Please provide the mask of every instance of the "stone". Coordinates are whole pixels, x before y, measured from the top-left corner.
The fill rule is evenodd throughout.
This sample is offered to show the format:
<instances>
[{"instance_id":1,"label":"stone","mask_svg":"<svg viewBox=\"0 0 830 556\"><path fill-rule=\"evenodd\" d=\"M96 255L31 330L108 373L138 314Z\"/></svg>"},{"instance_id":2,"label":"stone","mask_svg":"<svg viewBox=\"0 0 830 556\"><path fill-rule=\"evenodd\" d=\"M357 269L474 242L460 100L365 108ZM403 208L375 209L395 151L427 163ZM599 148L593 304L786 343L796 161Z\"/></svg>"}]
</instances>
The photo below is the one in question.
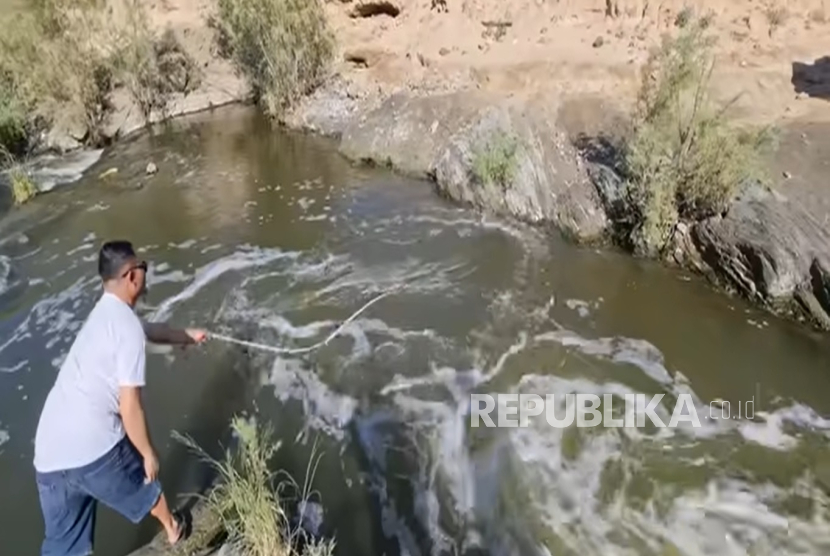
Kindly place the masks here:
<instances>
[{"instance_id":1,"label":"stone","mask_svg":"<svg viewBox=\"0 0 830 556\"><path fill-rule=\"evenodd\" d=\"M601 36L599 36L593 41L592 46L594 48L598 48L603 46L604 44L604 38Z\"/></svg>"},{"instance_id":2,"label":"stone","mask_svg":"<svg viewBox=\"0 0 830 556\"><path fill-rule=\"evenodd\" d=\"M151 161L147 165L145 170L146 174L151 175L157 173L158 169L156 165L156 164Z\"/></svg>"},{"instance_id":3,"label":"stone","mask_svg":"<svg viewBox=\"0 0 830 556\"><path fill-rule=\"evenodd\" d=\"M303 97L283 118L283 122L292 128L309 131L332 137L339 138L348 124L356 117L372 107L380 93L376 91L360 90L356 84L347 81L337 74L331 78L323 85L310 94Z\"/></svg>"},{"instance_id":4,"label":"stone","mask_svg":"<svg viewBox=\"0 0 830 556\"><path fill-rule=\"evenodd\" d=\"M59 110L56 115L55 121L42 138L44 150L55 151L61 154L76 150L82 147L89 134L87 126L83 116L75 113L69 110Z\"/></svg>"},{"instance_id":5,"label":"stone","mask_svg":"<svg viewBox=\"0 0 830 556\"><path fill-rule=\"evenodd\" d=\"M472 92L457 92L416 98L405 93L394 94L377 108L349 124L342 134L340 150L348 158L390 166L403 173L435 182L437 191L446 197L489 213L511 217L534 224L551 224L569 237L578 241L593 241L603 235L607 222L595 191L570 142L556 126L556 116L545 117L545 107L512 100L495 100L484 93ZM474 154L498 134L514 138L516 143L514 180L504 189L498 184L480 183L473 174Z\"/></svg>"},{"instance_id":6,"label":"stone","mask_svg":"<svg viewBox=\"0 0 830 556\"><path fill-rule=\"evenodd\" d=\"M224 543L219 549L216 553L216 556L242 556L240 552L232 545L228 543Z\"/></svg>"},{"instance_id":7,"label":"stone","mask_svg":"<svg viewBox=\"0 0 830 556\"><path fill-rule=\"evenodd\" d=\"M776 312L788 314L803 312L815 323L829 322L830 306L830 232L799 204L789 200L773 190L752 184L737 198L725 216L712 217L694 226L692 235L703 260L714 271L717 281Z\"/></svg>"}]
</instances>

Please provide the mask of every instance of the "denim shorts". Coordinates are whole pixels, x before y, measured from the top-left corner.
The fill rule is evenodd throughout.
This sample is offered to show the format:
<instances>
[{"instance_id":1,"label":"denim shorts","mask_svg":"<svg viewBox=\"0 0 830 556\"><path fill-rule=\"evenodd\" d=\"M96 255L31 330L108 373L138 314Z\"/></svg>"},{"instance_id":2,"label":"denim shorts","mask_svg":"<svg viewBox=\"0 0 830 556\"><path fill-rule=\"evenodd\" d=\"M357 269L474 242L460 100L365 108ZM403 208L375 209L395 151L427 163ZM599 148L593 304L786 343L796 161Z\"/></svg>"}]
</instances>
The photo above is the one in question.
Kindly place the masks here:
<instances>
[{"instance_id":1,"label":"denim shorts","mask_svg":"<svg viewBox=\"0 0 830 556\"><path fill-rule=\"evenodd\" d=\"M157 503L162 491L158 480L146 485L143 459L126 437L105 455L88 465L79 468L44 473L36 472L36 479L45 526L45 536L41 551L41 556L85 556L92 553L96 509L98 500L134 523L139 523Z\"/></svg>"}]
</instances>

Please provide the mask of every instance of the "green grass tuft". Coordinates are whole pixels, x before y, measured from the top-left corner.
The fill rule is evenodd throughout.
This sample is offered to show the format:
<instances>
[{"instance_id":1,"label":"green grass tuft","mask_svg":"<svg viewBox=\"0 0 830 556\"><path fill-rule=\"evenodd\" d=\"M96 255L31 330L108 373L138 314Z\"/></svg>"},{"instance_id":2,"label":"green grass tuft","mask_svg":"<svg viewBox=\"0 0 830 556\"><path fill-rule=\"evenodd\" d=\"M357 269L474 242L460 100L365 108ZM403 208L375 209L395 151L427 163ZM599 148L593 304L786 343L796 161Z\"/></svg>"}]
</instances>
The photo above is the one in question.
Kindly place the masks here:
<instances>
[{"instance_id":1,"label":"green grass tuft","mask_svg":"<svg viewBox=\"0 0 830 556\"><path fill-rule=\"evenodd\" d=\"M216 460L208 455L189 438L177 435L178 440L188 446L215 469L218 475L218 484L204 497L210 512L219 519L228 535L228 542L244 556L332 556L335 545L333 541L322 541L305 538L302 530L292 529L283 506L284 495L290 491L299 491L301 500L307 500L311 494L310 487L319 458L312 457L305 483L302 488L284 473L272 473L269 467L270 461L280 446L272 441L272 430L270 426L259 427L254 423L237 417L232 420L231 427L239 443L238 449L234 452L227 450L223 460ZM300 550L298 541L304 541Z\"/></svg>"},{"instance_id":2,"label":"green grass tuft","mask_svg":"<svg viewBox=\"0 0 830 556\"><path fill-rule=\"evenodd\" d=\"M6 147L0 145L0 166L4 167L7 175L12 195L13 202L17 206L24 204L33 198L38 194L39 190L37 186L26 171L24 167Z\"/></svg>"},{"instance_id":3,"label":"green grass tuft","mask_svg":"<svg viewBox=\"0 0 830 556\"><path fill-rule=\"evenodd\" d=\"M518 146L516 138L500 130L493 133L483 142L475 147L473 151L472 168L473 175L480 184L497 186L504 190L508 188L514 179L517 165L516 157Z\"/></svg>"}]
</instances>

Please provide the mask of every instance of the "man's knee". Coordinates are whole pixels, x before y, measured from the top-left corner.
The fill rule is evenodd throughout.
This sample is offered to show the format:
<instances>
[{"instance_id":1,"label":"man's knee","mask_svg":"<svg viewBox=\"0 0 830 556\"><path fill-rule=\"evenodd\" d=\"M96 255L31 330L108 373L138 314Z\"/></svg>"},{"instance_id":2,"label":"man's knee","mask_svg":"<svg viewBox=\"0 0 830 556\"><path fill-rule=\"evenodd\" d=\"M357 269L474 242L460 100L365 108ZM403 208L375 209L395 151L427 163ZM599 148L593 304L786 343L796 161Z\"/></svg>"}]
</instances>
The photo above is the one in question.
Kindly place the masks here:
<instances>
[{"instance_id":1,"label":"man's knee","mask_svg":"<svg viewBox=\"0 0 830 556\"><path fill-rule=\"evenodd\" d=\"M103 503L134 523L138 523L149 514L151 510L157 503L162 492L159 482L145 483L143 461L126 438L114 448L115 452L111 453L94 472L81 477L82 483L87 492Z\"/></svg>"}]
</instances>

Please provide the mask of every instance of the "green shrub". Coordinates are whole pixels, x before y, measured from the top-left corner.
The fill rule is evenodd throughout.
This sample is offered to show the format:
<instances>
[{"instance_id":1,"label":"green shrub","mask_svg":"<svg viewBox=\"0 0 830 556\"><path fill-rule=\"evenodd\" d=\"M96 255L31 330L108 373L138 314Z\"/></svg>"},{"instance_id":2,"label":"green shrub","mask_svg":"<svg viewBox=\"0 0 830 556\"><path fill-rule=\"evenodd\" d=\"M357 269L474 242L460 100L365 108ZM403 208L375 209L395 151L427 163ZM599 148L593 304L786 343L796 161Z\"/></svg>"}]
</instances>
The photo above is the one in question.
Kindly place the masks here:
<instances>
[{"instance_id":1,"label":"green shrub","mask_svg":"<svg viewBox=\"0 0 830 556\"><path fill-rule=\"evenodd\" d=\"M218 13L210 24L217 29L217 38L223 52L232 59L248 80L258 100L269 115L279 116L294 102L319 84L333 56L334 40L326 20L321 0L218 0Z\"/></svg>"},{"instance_id":2,"label":"green shrub","mask_svg":"<svg viewBox=\"0 0 830 556\"><path fill-rule=\"evenodd\" d=\"M14 79L17 102L29 116L48 117L60 111L73 114L82 119L93 133L97 130L107 109L107 96L111 87L112 69L109 52L104 48L113 42L110 38L112 31L101 3L90 0L37 0L30 9L12 15L3 22L4 33L0 37L0 68Z\"/></svg>"},{"instance_id":3,"label":"green shrub","mask_svg":"<svg viewBox=\"0 0 830 556\"><path fill-rule=\"evenodd\" d=\"M59 113L64 121L82 123L88 132L87 140L94 144L99 142L101 128L111 107L109 99L114 83L122 81L145 114L164 108L172 91L188 92L198 85L199 73L193 60L181 47L171 31L158 38L151 31L140 0L122 0L115 3L102 0L34 0L29 8L3 17L0 21L4 32L0 36L0 107L0 143L15 151L15 145L36 120L48 127Z\"/></svg>"},{"instance_id":4,"label":"green shrub","mask_svg":"<svg viewBox=\"0 0 830 556\"><path fill-rule=\"evenodd\" d=\"M280 495L289 488L297 489L297 484L283 473L281 481L269 468L270 461L280 446L271 440L272 430L269 426L260 427L237 416L232 422L231 427L239 443L237 452L227 451L222 461L211 458L188 437L177 436L179 440L192 449L213 467L218 474L218 484L207 495L206 502L212 514L218 518L228 535L228 540L240 554L247 556L332 556L335 545L333 541L319 541L308 538L301 552L296 542L303 533L298 530L292 530L282 504ZM309 497L308 486L313 479L316 461L312 455L314 466L300 494L303 500Z\"/></svg>"},{"instance_id":5,"label":"green shrub","mask_svg":"<svg viewBox=\"0 0 830 556\"><path fill-rule=\"evenodd\" d=\"M644 69L632 134L624 143L622 166L625 183L625 201L629 218L623 230L623 240L637 253L654 256L661 254L668 244L677 221L694 221L724 212L738 189L749 180L765 180L761 155L772 137L768 129L754 130L740 129L730 124L724 117L727 108L717 109L709 99L707 91L713 66L711 51L712 40L704 34L705 24L698 20L687 22L676 39L665 39L660 49L652 54Z\"/></svg>"},{"instance_id":6,"label":"green shrub","mask_svg":"<svg viewBox=\"0 0 830 556\"><path fill-rule=\"evenodd\" d=\"M476 146L473 151L472 166L473 175L479 183L486 185L495 185L503 189L508 188L513 181L516 169L516 154L518 146L516 138L502 131L498 131L491 134L486 141Z\"/></svg>"}]
</instances>

